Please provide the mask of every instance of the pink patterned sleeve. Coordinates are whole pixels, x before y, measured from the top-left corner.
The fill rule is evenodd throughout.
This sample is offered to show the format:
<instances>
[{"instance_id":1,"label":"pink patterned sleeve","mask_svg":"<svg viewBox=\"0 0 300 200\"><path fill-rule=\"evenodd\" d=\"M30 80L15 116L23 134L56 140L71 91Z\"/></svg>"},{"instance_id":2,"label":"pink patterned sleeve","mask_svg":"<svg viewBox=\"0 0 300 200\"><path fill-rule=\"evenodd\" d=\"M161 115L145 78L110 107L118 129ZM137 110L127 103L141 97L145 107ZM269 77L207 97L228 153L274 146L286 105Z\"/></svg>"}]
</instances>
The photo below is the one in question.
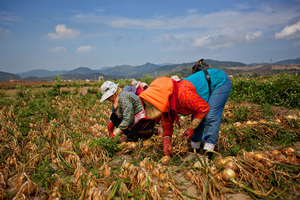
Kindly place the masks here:
<instances>
[{"instance_id":1,"label":"pink patterned sleeve","mask_svg":"<svg viewBox=\"0 0 300 200\"><path fill-rule=\"evenodd\" d=\"M209 110L209 106L207 102L198 95L195 88L192 84L192 83L186 80L180 82L178 96L180 107L179 109L180 113L185 114L193 114L195 119L202 119L205 117Z\"/></svg>"}]
</instances>

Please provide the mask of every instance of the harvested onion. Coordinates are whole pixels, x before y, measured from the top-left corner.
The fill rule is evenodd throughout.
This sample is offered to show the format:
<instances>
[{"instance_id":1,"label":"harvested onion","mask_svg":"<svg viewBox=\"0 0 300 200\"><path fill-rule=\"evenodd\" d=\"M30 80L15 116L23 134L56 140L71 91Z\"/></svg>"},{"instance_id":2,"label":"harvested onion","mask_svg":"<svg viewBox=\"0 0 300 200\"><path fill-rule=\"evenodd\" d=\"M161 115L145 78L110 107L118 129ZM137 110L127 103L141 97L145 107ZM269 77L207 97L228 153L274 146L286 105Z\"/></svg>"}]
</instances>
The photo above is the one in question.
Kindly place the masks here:
<instances>
[{"instance_id":1,"label":"harvested onion","mask_svg":"<svg viewBox=\"0 0 300 200\"><path fill-rule=\"evenodd\" d=\"M237 175L236 174L232 169L228 168L226 168L221 174L221 178L225 181L229 181L236 184L240 187L245 190L247 190L247 191L259 196L268 196L269 194L273 189L273 188L267 193L266 194L262 193L259 191L253 190L237 182L235 179Z\"/></svg>"},{"instance_id":2,"label":"harvested onion","mask_svg":"<svg viewBox=\"0 0 300 200\"><path fill-rule=\"evenodd\" d=\"M210 173L213 175L217 174L218 172L217 168L214 166L213 165L210 169Z\"/></svg>"},{"instance_id":3,"label":"harvested onion","mask_svg":"<svg viewBox=\"0 0 300 200\"><path fill-rule=\"evenodd\" d=\"M159 177L158 178L159 181L166 181L167 179L167 174L165 173L160 173Z\"/></svg>"},{"instance_id":4,"label":"harvested onion","mask_svg":"<svg viewBox=\"0 0 300 200\"><path fill-rule=\"evenodd\" d=\"M275 150L272 151L272 155L277 158L281 153L280 151L275 149Z\"/></svg>"},{"instance_id":5,"label":"harvested onion","mask_svg":"<svg viewBox=\"0 0 300 200\"><path fill-rule=\"evenodd\" d=\"M295 153L295 149L294 149L290 147L286 148L285 148L280 151L283 153L283 154L288 156L296 154Z\"/></svg>"},{"instance_id":6,"label":"harvested onion","mask_svg":"<svg viewBox=\"0 0 300 200\"><path fill-rule=\"evenodd\" d=\"M226 168L226 170L225 168L221 174L221 178L225 181L233 181L236 177L236 173L234 172L235 171L229 168Z\"/></svg>"},{"instance_id":7,"label":"harvested onion","mask_svg":"<svg viewBox=\"0 0 300 200\"><path fill-rule=\"evenodd\" d=\"M168 165L171 159L170 156L165 156L161 159L161 163L164 165Z\"/></svg>"},{"instance_id":8,"label":"harvested onion","mask_svg":"<svg viewBox=\"0 0 300 200\"><path fill-rule=\"evenodd\" d=\"M158 168L154 168L152 171L153 178L154 177L158 177L159 175L159 169Z\"/></svg>"},{"instance_id":9,"label":"harvested onion","mask_svg":"<svg viewBox=\"0 0 300 200\"><path fill-rule=\"evenodd\" d=\"M239 122L235 122L237 123L234 123L234 126L237 128L239 128L243 125Z\"/></svg>"},{"instance_id":10,"label":"harvested onion","mask_svg":"<svg viewBox=\"0 0 300 200\"><path fill-rule=\"evenodd\" d=\"M226 159L221 158L219 159L218 160L216 164L217 168L222 168L223 166L224 165L225 165L227 161L226 160Z\"/></svg>"},{"instance_id":11,"label":"harvested onion","mask_svg":"<svg viewBox=\"0 0 300 200\"><path fill-rule=\"evenodd\" d=\"M262 154L258 153L256 153L256 155L255 153L253 157L254 159L254 160L258 161L262 161L264 158Z\"/></svg>"},{"instance_id":12,"label":"harvested onion","mask_svg":"<svg viewBox=\"0 0 300 200\"><path fill-rule=\"evenodd\" d=\"M193 177L193 172L190 170L186 172L184 176L187 180L191 180L192 175Z\"/></svg>"},{"instance_id":13,"label":"harvested onion","mask_svg":"<svg viewBox=\"0 0 300 200\"><path fill-rule=\"evenodd\" d=\"M229 168L235 171L239 168L238 167L234 161L228 161L225 166L227 168Z\"/></svg>"},{"instance_id":14,"label":"harvested onion","mask_svg":"<svg viewBox=\"0 0 300 200\"><path fill-rule=\"evenodd\" d=\"M227 163L229 161L233 161L234 159L232 156L228 156L224 158L226 161Z\"/></svg>"}]
</instances>

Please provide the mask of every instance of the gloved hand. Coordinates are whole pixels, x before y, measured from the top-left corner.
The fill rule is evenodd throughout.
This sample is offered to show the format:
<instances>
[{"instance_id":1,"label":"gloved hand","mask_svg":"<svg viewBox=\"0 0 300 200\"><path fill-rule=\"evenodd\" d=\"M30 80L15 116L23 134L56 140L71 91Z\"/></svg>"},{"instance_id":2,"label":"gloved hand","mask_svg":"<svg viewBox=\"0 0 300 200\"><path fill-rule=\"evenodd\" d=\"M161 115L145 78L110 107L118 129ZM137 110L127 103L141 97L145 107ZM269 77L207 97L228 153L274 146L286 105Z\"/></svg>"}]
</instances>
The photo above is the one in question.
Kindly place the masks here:
<instances>
[{"instance_id":1,"label":"gloved hand","mask_svg":"<svg viewBox=\"0 0 300 200\"><path fill-rule=\"evenodd\" d=\"M111 137L114 139L115 136L118 136L122 134L123 132L120 128L116 128L113 132L113 133L110 134L110 138Z\"/></svg>"},{"instance_id":2,"label":"gloved hand","mask_svg":"<svg viewBox=\"0 0 300 200\"><path fill-rule=\"evenodd\" d=\"M113 140L115 135L112 131L112 133L110 133L110 138L111 136Z\"/></svg>"},{"instance_id":3,"label":"gloved hand","mask_svg":"<svg viewBox=\"0 0 300 200\"><path fill-rule=\"evenodd\" d=\"M173 154L172 150L171 147L172 149L171 141L171 137L169 136L165 136L163 139L164 150L164 154L167 156L170 156L170 153Z\"/></svg>"},{"instance_id":4,"label":"gloved hand","mask_svg":"<svg viewBox=\"0 0 300 200\"><path fill-rule=\"evenodd\" d=\"M193 137L194 132L195 131L189 128L181 135L181 138L186 137L188 138L186 139L191 139L192 135Z\"/></svg>"},{"instance_id":5,"label":"gloved hand","mask_svg":"<svg viewBox=\"0 0 300 200\"><path fill-rule=\"evenodd\" d=\"M108 133L111 134L112 133L114 129L114 125L113 122L111 122L107 125L108 131Z\"/></svg>"}]
</instances>

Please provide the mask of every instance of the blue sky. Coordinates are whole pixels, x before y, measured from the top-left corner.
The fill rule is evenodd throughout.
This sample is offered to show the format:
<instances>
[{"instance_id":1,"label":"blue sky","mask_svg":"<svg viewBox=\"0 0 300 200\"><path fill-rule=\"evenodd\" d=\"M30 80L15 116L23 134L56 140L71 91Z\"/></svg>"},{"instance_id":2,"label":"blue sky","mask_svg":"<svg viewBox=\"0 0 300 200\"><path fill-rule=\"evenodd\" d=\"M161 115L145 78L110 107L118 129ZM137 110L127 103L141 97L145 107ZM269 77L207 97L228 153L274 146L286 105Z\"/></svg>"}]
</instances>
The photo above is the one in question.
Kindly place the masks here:
<instances>
[{"instance_id":1,"label":"blue sky","mask_svg":"<svg viewBox=\"0 0 300 200\"><path fill-rule=\"evenodd\" d=\"M0 0L0 71L18 73L36 69L61 70L70 70L80 67L88 67L92 69L97 69L125 64L135 66L150 62L156 64L194 62L201 58L225 61L236 61L245 63L270 62L271 57L273 62L300 57L300 0L196 0Z\"/></svg>"}]
</instances>

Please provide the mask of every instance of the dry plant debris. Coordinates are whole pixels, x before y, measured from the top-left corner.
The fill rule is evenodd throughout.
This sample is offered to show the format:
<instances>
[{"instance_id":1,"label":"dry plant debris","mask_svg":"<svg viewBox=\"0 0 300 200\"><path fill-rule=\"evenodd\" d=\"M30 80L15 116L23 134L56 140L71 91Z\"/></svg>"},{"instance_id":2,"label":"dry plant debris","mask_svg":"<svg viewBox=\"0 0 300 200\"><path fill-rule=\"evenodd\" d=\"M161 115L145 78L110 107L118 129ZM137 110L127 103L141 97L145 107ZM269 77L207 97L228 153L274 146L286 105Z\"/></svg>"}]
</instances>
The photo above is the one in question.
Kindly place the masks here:
<instances>
[{"instance_id":1,"label":"dry plant debris","mask_svg":"<svg viewBox=\"0 0 300 200\"><path fill-rule=\"evenodd\" d=\"M215 158L210 162L201 155L192 153L187 140L179 137L182 131L176 127L172 140L174 154L170 157L164 157L162 136L153 136L147 140L135 142L122 142L113 147L114 141L108 138L106 126L109 122L110 112L110 105L96 102L92 105L87 106L79 96L71 96L67 98L55 98L50 101L51 111L57 112L56 117L48 117L38 112L31 114L30 122L25 126L29 130L25 135L20 128L23 119L18 117L23 109L30 112L30 104L24 101L18 106L8 105L0 109L1 120L0 171L0 199L128 199L228 199L228 194L243 192L252 198L284 198L287 191L299 191L299 184L296 184L300 177L299 149L289 147L277 149L250 151L241 150L234 156L225 156L216 152ZM253 118L251 122L241 123L228 123L224 130L234 131L241 136L246 133L245 127L253 127L258 135L263 133L270 138L277 137L281 129L292 130L299 134L299 116L281 116L274 121L260 121ZM219 150L227 151L234 145L236 145L237 139L230 143L225 131L221 131L218 143ZM182 117L181 124L186 127L189 121L189 117ZM225 110L226 115L231 118L230 107ZM193 159L186 159L189 155Z\"/></svg>"}]
</instances>

